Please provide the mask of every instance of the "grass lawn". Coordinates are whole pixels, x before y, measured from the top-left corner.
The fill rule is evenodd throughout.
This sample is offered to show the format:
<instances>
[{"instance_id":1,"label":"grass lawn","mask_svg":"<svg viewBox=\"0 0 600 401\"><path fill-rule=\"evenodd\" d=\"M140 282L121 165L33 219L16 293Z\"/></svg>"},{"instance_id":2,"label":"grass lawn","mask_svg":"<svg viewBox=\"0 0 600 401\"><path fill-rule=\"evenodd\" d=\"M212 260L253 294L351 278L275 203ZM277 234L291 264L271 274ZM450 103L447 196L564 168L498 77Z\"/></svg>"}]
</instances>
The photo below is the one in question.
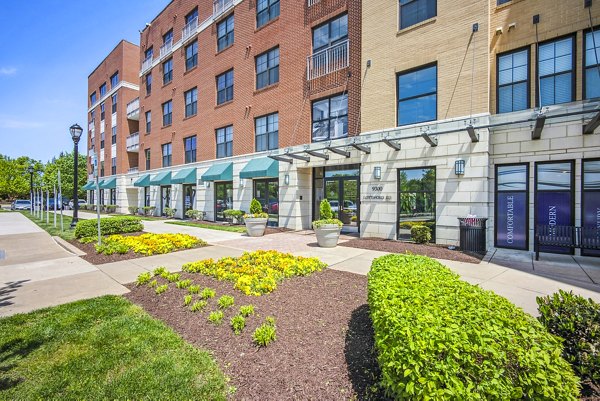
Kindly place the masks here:
<instances>
[{"instance_id":1,"label":"grass lawn","mask_svg":"<svg viewBox=\"0 0 600 401\"><path fill-rule=\"evenodd\" d=\"M152 318L140 308L120 297L106 296L0 319L0 399L19 399L102 400L107 399L200 400L224 400L226 396L226 379L211 356L185 342L162 322Z\"/></svg>"},{"instance_id":2,"label":"grass lawn","mask_svg":"<svg viewBox=\"0 0 600 401\"><path fill-rule=\"evenodd\" d=\"M54 219L53 212L50 213L49 218L49 224L46 224L46 215L44 212L44 218L45 219L41 220L34 216L29 212L20 212L27 217L51 235L60 237L66 240L74 239L74 230L70 229L70 226L72 219L70 216L63 214L63 225L64 231L61 232L60 223L60 215L58 212L56 217L57 223L57 228L54 227Z\"/></svg>"},{"instance_id":3,"label":"grass lawn","mask_svg":"<svg viewBox=\"0 0 600 401\"><path fill-rule=\"evenodd\" d=\"M224 231L240 233L245 233L246 230L245 226L225 226L217 225L192 222L182 221L169 221L164 223L169 224L194 227Z\"/></svg>"}]
</instances>

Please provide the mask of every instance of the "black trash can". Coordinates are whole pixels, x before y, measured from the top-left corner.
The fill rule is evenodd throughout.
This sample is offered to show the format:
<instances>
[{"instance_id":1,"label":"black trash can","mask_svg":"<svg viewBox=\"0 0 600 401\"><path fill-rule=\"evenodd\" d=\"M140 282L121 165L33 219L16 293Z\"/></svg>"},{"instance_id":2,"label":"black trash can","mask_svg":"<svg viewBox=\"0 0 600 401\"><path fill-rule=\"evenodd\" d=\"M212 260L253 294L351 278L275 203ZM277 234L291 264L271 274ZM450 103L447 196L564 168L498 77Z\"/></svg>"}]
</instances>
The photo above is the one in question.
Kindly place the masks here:
<instances>
[{"instance_id":1,"label":"black trash can","mask_svg":"<svg viewBox=\"0 0 600 401\"><path fill-rule=\"evenodd\" d=\"M487 218L465 217L467 218L458 218L460 225L460 247L462 251L484 254L487 252L486 247L486 224Z\"/></svg>"}]
</instances>

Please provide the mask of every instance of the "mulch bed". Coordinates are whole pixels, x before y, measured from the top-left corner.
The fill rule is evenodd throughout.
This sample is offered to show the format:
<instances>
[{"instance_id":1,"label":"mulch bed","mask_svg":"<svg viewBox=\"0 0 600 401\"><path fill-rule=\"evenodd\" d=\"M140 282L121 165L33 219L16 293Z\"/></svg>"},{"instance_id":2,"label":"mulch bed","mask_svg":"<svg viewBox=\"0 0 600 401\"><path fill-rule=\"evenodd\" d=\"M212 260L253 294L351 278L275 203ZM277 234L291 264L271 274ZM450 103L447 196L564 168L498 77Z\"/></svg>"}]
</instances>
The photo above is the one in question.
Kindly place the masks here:
<instances>
[{"instance_id":1,"label":"mulch bed","mask_svg":"<svg viewBox=\"0 0 600 401\"><path fill-rule=\"evenodd\" d=\"M358 239L354 239L338 244L342 246L394 253L402 253L409 252L415 254L428 256L434 258L479 264L485 255L483 255L462 252L459 250L451 250L446 247L448 246L429 244L420 244L376 238L362 238Z\"/></svg>"},{"instance_id":2,"label":"mulch bed","mask_svg":"<svg viewBox=\"0 0 600 401\"><path fill-rule=\"evenodd\" d=\"M124 254L120 254L116 253L111 255L108 255L97 253L95 248L96 242L84 244L75 239L71 240L68 240L69 243L86 253L86 255L79 256L83 259L92 264L97 265L145 257L147 257L147 255L140 254L130 251ZM143 234L146 232L137 232L133 233L120 234L124 236L137 235ZM202 246L197 246L197 247L186 249L181 249L184 250L194 249Z\"/></svg>"},{"instance_id":3,"label":"mulch bed","mask_svg":"<svg viewBox=\"0 0 600 401\"><path fill-rule=\"evenodd\" d=\"M182 273L182 279L189 278L196 284L213 288L218 292L203 311L193 313L182 303L187 291L178 289L171 283L166 293L156 295L153 287L129 285L130 293L124 296L144 308L151 315L165 322L193 345L210 350L236 390L232 398L238 400L285 400L289 399L324 400L386 400L376 385L380 374L374 349L373 331L366 299L367 277L328 269L305 277L292 278L281 283L273 293L259 297L246 296L233 288L233 284L197 274ZM252 343L252 332L263 323L266 316L275 316L277 340L265 348L259 348ZM217 309L217 298L225 294L235 296L235 306L227 310L221 326L215 326L207 321L209 313ZM235 336L228 321L245 304L254 304L256 314L246 319L246 327L240 336ZM158 277L159 284L166 282Z\"/></svg>"}]
</instances>

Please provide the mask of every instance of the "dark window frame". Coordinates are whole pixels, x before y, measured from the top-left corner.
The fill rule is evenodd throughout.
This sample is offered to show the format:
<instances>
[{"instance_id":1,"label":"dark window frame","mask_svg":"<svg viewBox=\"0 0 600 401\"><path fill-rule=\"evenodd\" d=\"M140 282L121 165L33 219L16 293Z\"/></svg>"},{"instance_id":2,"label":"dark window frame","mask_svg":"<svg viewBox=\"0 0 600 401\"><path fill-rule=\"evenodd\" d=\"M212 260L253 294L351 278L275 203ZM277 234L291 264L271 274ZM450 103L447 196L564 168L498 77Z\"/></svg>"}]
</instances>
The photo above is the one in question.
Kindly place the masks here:
<instances>
[{"instance_id":1,"label":"dark window frame","mask_svg":"<svg viewBox=\"0 0 600 401\"><path fill-rule=\"evenodd\" d=\"M169 40L172 44L174 40L173 30L172 28L166 32L162 37L163 41L163 45L169 42Z\"/></svg>"},{"instance_id":2,"label":"dark window frame","mask_svg":"<svg viewBox=\"0 0 600 401\"><path fill-rule=\"evenodd\" d=\"M185 15L185 19L184 24L186 25L191 22L194 18L198 18L198 7L196 6L187 14Z\"/></svg>"},{"instance_id":3,"label":"dark window frame","mask_svg":"<svg viewBox=\"0 0 600 401\"><path fill-rule=\"evenodd\" d=\"M586 73L588 69L600 69L600 57L597 58L597 64L586 66L587 58L587 53L586 49L588 40L587 37L588 34L599 34L600 30L600 26L597 26L592 29L587 29L583 31L583 45L582 52L583 50L582 70L582 98L585 100L598 99L598 97L592 98L588 98L587 89L587 75ZM600 49L600 40L595 42L596 49Z\"/></svg>"},{"instance_id":4,"label":"dark window frame","mask_svg":"<svg viewBox=\"0 0 600 401\"><path fill-rule=\"evenodd\" d=\"M100 105L100 115L101 121L104 121L105 119L105 110L106 110L105 106L105 102L102 102Z\"/></svg>"},{"instance_id":5,"label":"dark window frame","mask_svg":"<svg viewBox=\"0 0 600 401\"><path fill-rule=\"evenodd\" d=\"M185 118L191 117L197 115L197 107L198 93L197 86L184 92L185 115ZM188 98L189 94L189 99Z\"/></svg>"},{"instance_id":6,"label":"dark window frame","mask_svg":"<svg viewBox=\"0 0 600 401\"><path fill-rule=\"evenodd\" d=\"M100 86L99 90L100 96L100 98L104 96L106 93L106 82L105 82Z\"/></svg>"},{"instance_id":7,"label":"dark window frame","mask_svg":"<svg viewBox=\"0 0 600 401\"><path fill-rule=\"evenodd\" d=\"M172 123L172 99L162 103L163 121L163 127L170 126ZM164 112L168 109L168 112Z\"/></svg>"},{"instance_id":8,"label":"dark window frame","mask_svg":"<svg viewBox=\"0 0 600 401\"><path fill-rule=\"evenodd\" d=\"M279 149L279 119L278 112L274 112L266 115L259 116L255 118L255 152L261 152L271 150ZM269 122L269 117L273 117L277 115L277 130L271 131L268 130ZM266 129L264 134L258 134L258 123L260 119L265 119L265 123ZM265 137L265 141L266 147L263 149L259 149L259 137ZM271 137L276 135L276 141L277 146L271 148Z\"/></svg>"},{"instance_id":9,"label":"dark window frame","mask_svg":"<svg viewBox=\"0 0 600 401\"><path fill-rule=\"evenodd\" d=\"M173 81L173 57L172 57L162 63L163 75L163 85L166 85ZM167 71L166 67L170 67Z\"/></svg>"},{"instance_id":10,"label":"dark window frame","mask_svg":"<svg viewBox=\"0 0 600 401\"><path fill-rule=\"evenodd\" d=\"M545 45L553 42L557 42L569 38L571 39L572 58L571 65L572 63L571 72L571 98L569 101L562 103L554 103L551 105L568 103L575 101L576 93L576 79L577 57L577 52L576 33L572 33L547 40L538 44L536 51L536 59L535 80L536 96L535 101L536 107L540 107L541 103L541 90L540 85L542 78L553 77L564 74L567 72L555 73L541 77L539 72L540 68L540 61L539 57L540 53L540 48Z\"/></svg>"},{"instance_id":11,"label":"dark window frame","mask_svg":"<svg viewBox=\"0 0 600 401\"><path fill-rule=\"evenodd\" d=\"M111 175L116 175L117 159L116 157L112 157L111 160Z\"/></svg>"},{"instance_id":12,"label":"dark window frame","mask_svg":"<svg viewBox=\"0 0 600 401\"><path fill-rule=\"evenodd\" d=\"M217 105L223 104L233 100L234 92L234 69L232 68L220 74L216 77L217 101ZM219 89L219 84L220 86L219 80L223 77L225 86L221 89ZM227 87L228 74L231 74L231 85ZM223 94L223 96L220 95Z\"/></svg>"},{"instance_id":13,"label":"dark window frame","mask_svg":"<svg viewBox=\"0 0 600 401\"><path fill-rule=\"evenodd\" d=\"M531 75L532 71L531 64L531 50L530 46L526 46L520 48L497 54L496 59L496 113L501 115L500 108L500 86L499 82L500 78L500 73L499 66L501 57L506 56L524 51L527 51L527 78L526 82L527 90L527 105L524 110L531 108ZM502 87L519 84L524 81L518 81L507 84L502 85Z\"/></svg>"},{"instance_id":14,"label":"dark window frame","mask_svg":"<svg viewBox=\"0 0 600 401\"><path fill-rule=\"evenodd\" d=\"M146 128L146 134L151 134L152 118L151 110L145 112ZM151 118L148 118L149 117Z\"/></svg>"},{"instance_id":15,"label":"dark window frame","mask_svg":"<svg viewBox=\"0 0 600 401\"><path fill-rule=\"evenodd\" d=\"M433 191L411 191L407 193L433 193L432 199L433 201L434 225L431 231L431 239L430 243L436 244L437 214L437 181L438 177L437 170L437 166L426 166L402 168L397 168L397 174L396 191L398 199L396 206L397 209L396 214L396 239L401 241L400 234L401 194L405 191L401 191L400 175L402 171L413 170L421 170L430 169L434 171L434 176Z\"/></svg>"},{"instance_id":16,"label":"dark window frame","mask_svg":"<svg viewBox=\"0 0 600 401\"><path fill-rule=\"evenodd\" d=\"M600 162L600 158L583 158L581 161L581 198L580 219L581 225L584 226L584 216L586 211L585 206L585 198L584 193L593 192L595 193L600 192L600 189L586 189L585 182L585 166L586 162ZM582 249L581 252L581 256L591 256L598 257L598 254L588 250Z\"/></svg>"},{"instance_id":17,"label":"dark window frame","mask_svg":"<svg viewBox=\"0 0 600 401\"><path fill-rule=\"evenodd\" d=\"M279 46L276 46L260 54L255 57L255 87L257 91L264 88L275 84L279 82L279 77L280 55ZM265 57L266 57L266 69L259 72L259 59ZM277 52L277 64L272 66L271 65L271 54ZM263 85L259 85L262 76L266 76L266 80Z\"/></svg>"},{"instance_id":18,"label":"dark window frame","mask_svg":"<svg viewBox=\"0 0 600 401\"><path fill-rule=\"evenodd\" d=\"M233 45L235 40L234 35L235 23L234 14L232 13L218 22L216 27L217 35L217 53ZM221 26L225 26L225 31L223 35L220 32Z\"/></svg>"},{"instance_id":19,"label":"dark window frame","mask_svg":"<svg viewBox=\"0 0 600 401\"><path fill-rule=\"evenodd\" d=\"M172 165L172 144L173 143L169 142L161 145L162 165L162 167L171 167ZM166 154L165 151L169 151Z\"/></svg>"},{"instance_id":20,"label":"dark window frame","mask_svg":"<svg viewBox=\"0 0 600 401\"><path fill-rule=\"evenodd\" d=\"M327 97L316 99L311 102L311 142L321 142L331 140L331 124L332 120L335 121L345 117L348 131L347 130L346 135L334 138L332 139L337 139L344 138L348 137L349 133L348 119L349 107L349 99L347 91L342 93L338 93ZM332 99L346 96L347 109L345 115L338 115L332 118ZM328 102L328 115L326 118L315 120L314 111L314 104L327 100ZM323 123L327 121L327 131L328 135L327 138L321 139L315 141L314 136L314 123Z\"/></svg>"},{"instance_id":21,"label":"dark window frame","mask_svg":"<svg viewBox=\"0 0 600 401\"><path fill-rule=\"evenodd\" d=\"M396 123L398 127L403 126L423 123L437 120L438 114L438 103L439 81L438 77L439 73L437 62L427 64L423 65L403 71L396 73ZM399 77L403 75L414 73L420 70L424 70L435 66L436 70L436 87L435 92L428 92L417 95L414 95L406 98L400 99ZM413 122L406 124L399 125L400 107L400 101L407 101L433 95L434 93L436 98L435 107L435 115L432 119Z\"/></svg>"},{"instance_id":22,"label":"dark window frame","mask_svg":"<svg viewBox=\"0 0 600 401\"><path fill-rule=\"evenodd\" d=\"M111 95L111 113L113 114L117 112L118 102L118 93L116 92Z\"/></svg>"},{"instance_id":23,"label":"dark window frame","mask_svg":"<svg viewBox=\"0 0 600 401\"><path fill-rule=\"evenodd\" d=\"M110 78L111 85L111 89L113 89L118 85L119 81L119 71L116 71Z\"/></svg>"},{"instance_id":24,"label":"dark window frame","mask_svg":"<svg viewBox=\"0 0 600 401\"><path fill-rule=\"evenodd\" d=\"M416 25L433 18L437 17L437 0L405 0L408 1L404 4L402 4L402 0L398 0L398 5L399 5L398 9L399 13L398 18L398 26L400 30L406 29ZM426 15L423 17L419 16L416 20L403 26L402 19L402 7L406 7L408 5L412 3L422 2L426 3L431 1L434 5L433 15Z\"/></svg>"},{"instance_id":25,"label":"dark window frame","mask_svg":"<svg viewBox=\"0 0 600 401\"><path fill-rule=\"evenodd\" d=\"M261 0L257 0L256 5L256 23L257 29L265 25L280 16L280 0L265 0L266 4L266 7L259 11L259 4ZM260 17L266 14L267 15L266 20Z\"/></svg>"},{"instance_id":26,"label":"dark window frame","mask_svg":"<svg viewBox=\"0 0 600 401\"><path fill-rule=\"evenodd\" d=\"M229 126L222 127L215 130L216 150L216 159L222 158L231 157L233 156L233 125L227 125ZM220 131L223 131L223 135L224 141L219 143L219 135ZM230 131L231 138L228 142L227 138L228 134L228 129L232 130Z\"/></svg>"},{"instance_id":27,"label":"dark window frame","mask_svg":"<svg viewBox=\"0 0 600 401\"><path fill-rule=\"evenodd\" d=\"M116 144L117 142L117 126L113 126L112 128L111 126L111 144Z\"/></svg>"},{"instance_id":28,"label":"dark window frame","mask_svg":"<svg viewBox=\"0 0 600 401\"><path fill-rule=\"evenodd\" d=\"M150 170L151 168L151 148L146 148L144 151L145 163L145 167L146 171Z\"/></svg>"},{"instance_id":29,"label":"dark window frame","mask_svg":"<svg viewBox=\"0 0 600 401\"><path fill-rule=\"evenodd\" d=\"M190 70L198 65L198 42L197 40L185 47L185 63L186 71ZM191 49L192 51L191 55L188 54L188 49Z\"/></svg>"},{"instance_id":30,"label":"dark window frame","mask_svg":"<svg viewBox=\"0 0 600 401\"><path fill-rule=\"evenodd\" d=\"M192 135L183 139L184 145L184 164L192 163L196 163L197 149L197 139L196 135Z\"/></svg>"},{"instance_id":31,"label":"dark window frame","mask_svg":"<svg viewBox=\"0 0 600 401\"><path fill-rule=\"evenodd\" d=\"M345 35L340 37L332 41L332 23L344 17L348 18L348 13L344 12L339 14L316 26L311 29L311 45L313 50L312 53L314 54L348 40L349 32L349 27ZM315 31L321 28L326 25L328 26L328 42L327 44L317 48L315 48ZM348 23L346 26L348 27Z\"/></svg>"},{"instance_id":32,"label":"dark window frame","mask_svg":"<svg viewBox=\"0 0 600 401\"><path fill-rule=\"evenodd\" d=\"M520 162L518 163L495 164L494 169L494 232L494 247L508 249L529 250L529 238L530 224L529 220L531 207L530 202L530 177L531 171L529 162ZM516 190L511 192L524 192L526 200L526 238L525 242L526 244L525 248L507 247L499 246L497 240L498 214L498 194L503 191L498 191L498 173L499 167L514 167L518 166L526 166L526 190Z\"/></svg>"},{"instance_id":33,"label":"dark window frame","mask_svg":"<svg viewBox=\"0 0 600 401\"><path fill-rule=\"evenodd\" d=\"M145 80L146 96L148 96L151 94L152 90L152 74L151 72L145 75Z\"/></svg>"},{"instance_id":34,"label":"dark window frame","mask_svg":"<svg viewBox=\"0 0 600 401\"><path fill-rule=\"evenodd\" d=\"M93 91L90 95L90 106L92 106L96 103L97 99L98 101L96 91Z\"/></svg>"}]
</instances>

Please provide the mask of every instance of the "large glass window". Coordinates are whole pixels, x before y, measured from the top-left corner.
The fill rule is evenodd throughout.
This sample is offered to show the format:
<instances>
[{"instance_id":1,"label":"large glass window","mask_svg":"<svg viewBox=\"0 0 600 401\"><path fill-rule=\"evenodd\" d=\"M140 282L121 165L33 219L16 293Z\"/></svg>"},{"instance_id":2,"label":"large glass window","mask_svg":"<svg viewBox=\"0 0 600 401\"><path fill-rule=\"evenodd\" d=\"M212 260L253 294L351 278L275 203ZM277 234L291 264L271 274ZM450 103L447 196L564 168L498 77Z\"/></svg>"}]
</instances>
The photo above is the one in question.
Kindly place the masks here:
<instances>
[{"instance_id":1,"label":"large glass window","mask_svg":"<svg viewBox=\"0 0 600 401\"><path fill-rule=\"evenodd\" d=\"M400 0L400 29L406 28L436 16L437 12L437 0Z\"/></svg>"},{"instance_id":2,"label":"large glass window","mask_svg":"<svg viewBox=\"0 0 600 401\"><path fill-rule=\"evenodd\" d=\"M268 225L276 227L278 224L278 179L270 179L266 180L253 180L254 190L253 197L258 200L261 204L263 212L268 213Z\"/></svg>"},{"instance_id":3,"label":"large glass window","mask_svg":"<svg viewBox=\"0 0 600 401\"><path fill-rule=\"evenodd\" d=\"M399 213L398 218L398 239L411 240L411 228L415 225L424 225L430 228L432 232L432 242L435 242L436 212L436 172L435 168L411 168L411 169L398 169L398 209Z\"/></svg>"},{"instance_id":4,"label":"large glass window","mask_svg":"<svg viewBox=\"0 0 600 401\"><path fill-rule=\"evenodd\" d=\"M145 76L145 83L146 91L146 95L150 95L152 90L152 74L150 73Z\"/></svg>"},{"instance_id":5,"label":"large glass window","mask_svg":"<svg viewBox=\"0 0 600 401\"><path fill-rule=\"evenodd\" d=\"M268 51L256 57L256 89L260 89L279 82L279 47Z\"/></svg>"},{"instance_id":6,"label":"large glass window","mask_svg":"<svg viewBox=\"0 0 600 401\"><path fill-rule=\"evenodd\" d=\"M313 29L313 53L314 53L339 43L347 39L348 35L348 18L347 13L341 16L333 19Z\"/></svg>"},{"instance_id":7,"label":"large glass window","mask_svg":"<svg viewBox=\"0 0 600 401\"><path fill-rule=\"evenodd\" d=\"M595 30L592 36L592 32L587 32L585 35L585 54L584 58L585 68L585 76L584 99L600 98L600 31Z\"/></svg>"},{"instance_id":8,"label":"large glass window","mask_svg":"<svg viewBox=\"0 0 600 401\"><path fill-rule=\"evenodd\" d=\"M150 187L148 186L146 187L144 187L144 207L149 207L150 205Z\"/></svg>"},{"instance_id":9,"label":"large glass window","mask_svg":"<svg viewBox=\"0 0 600 401\"><path fill-rule=\"evenodd\" d=\"M103 83L100 87L99 91L100 93L100 97L104 96L106 93L106 83L107 82Z\"/></svg>"},{"instance_id":10,"label":"large glass window","mask_svg":"<svg viewBox=\"0 0 600 401\"><path fill-rule=\"evenodd\" d=\"M196 162L196 136L190 136L192 137L185 138L184 141L185 163L191 163Z\"/></svg>"},{"instance_id":11,"label":"large glass window","mask_svg":"<svg viewBox=\"0 0 600 401\"><path fill-rule=\"evenodd\" d=\"M145 170L150 170L151 168L151 150L149 147L147 150L146 148L144 152L145 156Z\"/></svg>"},{"instance_id":12,"label":"large glass window","mask_svg":"<svg viewBox=\"0 0 600 401\"><path fill-rule=\"evenodd\" d=\"M168 167L172 165L172 145L171 143L167 143L162 145L162 167Z\"/></svg>"},{"instance_id":13,"label":"large glass window","mask_svg":"<svg viewBox=\"0 0 600 401\"><path fill-rule=\"evenodd\" d=\"M225 211L233 208L233 182L215 182L215 220L220 221L225 221L226 219L223 213Z\"/></svg>"},{"instance_id":14,"label":"large glass window","mask_svg":"<svg viewBox=\"0 0 600 401\"><path fill-rule=\"evenodd\" d=\"M495 220L495 247L528 250L528 220L529 200L528 190L529 164L517 164L513 165L496 165L496 199L495 203L496 207Z\"/></svg>"},{"instance_id":15,"label":"large glass window","mask_svg":"<svg viewBox=\"0 0 600 401\"><path fill-rule=\"evenodd\" d=\"M260 27L264 25L268 22L274 19L280 15L280 0L257 0L257 17L257 27Z\"/></svg>"},{"instance_id":16,"label":"large glass window","mask_svg":"<svg viewBox=\"0 0 600 401\"><path fill-rule=\"evenodd\" d=\"M116 87L119 81L119 76L118 71L112 75L110 79L111 85L111 89Z\"/></svg>"},{"instance_id":17,"label":"large glass window","mask_svg":"<svg viewBox=\"0 0 600 401\"><path fill-rule=\"evenodd\" d=\"M167 84L171 82L173 78L173 60L171 57L170 59L164 62L163 65L163 84Z\"/></svg>"},{"instance_id":18,"label":"large glass window","mask_svg":"<svg viewBox=\"0 0 600 401\"><path fill-rule=\"evenodd\" d=\"M233 100L233 87L234 83L233 69L232 69L218 76L216 80L217 82L217 105Z\"/></svg>"},{"instance_id":19,"label":"large glass window","mask_svg":"<svg viewBox=\"0 0 600 401\"><path fill-rule=\"evenodd\" d=\"M192 11L185 16L185 23L186 25L190 23L194 20L197 20L198 16L198 9L196 6Z\"/></svg>"},{"instance_id":20,"label":"large glass window","mask_svg":"<svg viewBox=\"0 0 600 401\"><path fill-rule=\"evenodd\" d=\"M163 44L166 44L170 42L172 43L173 39L173 30L171 29L163 35Z\"/></svg>"},{"instance_id":21,"label":"large glass window","mask_svg":"<svg viewBox=\"0 0 600 401\"><path fill-rule=\"evenodd\" d=\"M146 50L145 50L144 54L145 56L145 60L149 60L153 58L153 48L151 45L151 47Z\"/></svg>"},{"instance_id":22,"label":"large glass window","mask_svg":"<svg viewBox=\"0 0 600 401\"><path fill-rule=\"evenodd\" d=\"M257 152L269 150L278 149L278 113L274 113L269 115L256 118L255 123L256 144L255 147Z\"/></svg>"},{"instance_id":23,"label":"large glass window","mask_svg":"<svg viewBox=\"0 0 600 401\"><path fill-rule=\"evenodd\" d=\"M216 134L217 152L216 157L218 158L229 157L233 155L233 126L230 126L222 128L216 130Z\"/></svg>"},{"instance_id":24,"label":"large glass window","mask_svg":"<svg viewBox=\"0 0 600 401\"><path fill-rule=\"evenodd\" d=\"M600 229L600 159L589 159L582 161L583 179L582 204L582 241L585 245L587 241L598 244L598 229ZM600 250L596 250L582 249L582 255L587 256L600 256Z\"/></svg>"},{"instance_id":25,"label":"large glass window","mask_svg":"<svg viewBox=\"0 0 600 401\"><path fill-rule=\"evenodd\" d=\"M228 47L234 43L234 15L232 14L218 24L217 25L217 46L218 52Z\"/></svg>"},{"instance_id":26,"label":"large glass window","mask_svg":"<svg viewBox=\"0 0 600 401\"><path fill-rule=\"evenodd\" d=\"M197 114L197 88L194 88L184 93L185 105L185 117L189 117Z\"/></svg>"},{"instance_id":27,"label":"large glass window","mask_svg":"<svg viewBox=\"0 0 600 401\"><path fill-rule=\"evenodd\" d=\"M512 112L529 108L529 49L525 49L498 56L498 68L497 107L498 113Z\"/></svg>"},{"instance_id":28,"label":"large glass window","mask_svg":"<svg viewBox=\"0 0 600 401\"><path fill-rule=\"evenodd\" d=\"M566 38L545 43L539 46L538 67L539 86L540 94L541 106L544 106L574 101L574 87L573 83L574 79L574 37L568 37Z\"/></svg>"},{"instance_id":29,"label":"large glass window","mask_svg":"<svg viewBox=\"0 0 600 401\"><path fill-rule=\"evenodd\" d=\"M191 69L196 66L197 66L198 60L197 61L198 53L198 43L199 42L195 41L193 43L189 45L185 48L186 60L186 71L190 70Z\"/></svg>"},{"instance_id":30,"label":"large glass window","mask_svg":"<svg viewBox=\"0 0 600 401\"><path fill-rule=\"evenodd\" d=\"M347 94L337 96L315 101L312 105L312 138L313 142L346 137L348 134L348 99Z\"/></svg>"},{"instance_id":31,"label":"large glass window","mask_svg":"<svg viewBox=\"0 0 600 401\"><path fill-rule=\"evenodd\" d=\"M437 116L437 66L433 65L398 74L397 79L398 96L397 123L398 126L406 125L429 121L436 120Z\"/></svg>"},{"instance_id":32,"label":"large glass window","mask_svg":"<svg viewBox=\"0 0 600 401\"><path fill-rule=\"evenodd\" d=\"M151 111L147 111L145 112L146 128L146 134L150 134L151 132Z\"/></svg>"},{"instance_id":33,"label":"large glass window","mask_svg":"<svg viewBox=\"0 0 600 401\"><path fill-rule=\"evenodd\" d=\"M90 96L90 106L94 105L95 104L97 99L95 90Z\"/></svg>"},{"instance_id":34,"label":"large glass window","mask_svg":"<svg viewBox=\"0 0 600 401\"><path fill-rule=\"evenodd\" d=\"M162 104L163 114L163 126L167 126L172 124L172 100L170 100Z\"/></svg>"}]
</instances>

